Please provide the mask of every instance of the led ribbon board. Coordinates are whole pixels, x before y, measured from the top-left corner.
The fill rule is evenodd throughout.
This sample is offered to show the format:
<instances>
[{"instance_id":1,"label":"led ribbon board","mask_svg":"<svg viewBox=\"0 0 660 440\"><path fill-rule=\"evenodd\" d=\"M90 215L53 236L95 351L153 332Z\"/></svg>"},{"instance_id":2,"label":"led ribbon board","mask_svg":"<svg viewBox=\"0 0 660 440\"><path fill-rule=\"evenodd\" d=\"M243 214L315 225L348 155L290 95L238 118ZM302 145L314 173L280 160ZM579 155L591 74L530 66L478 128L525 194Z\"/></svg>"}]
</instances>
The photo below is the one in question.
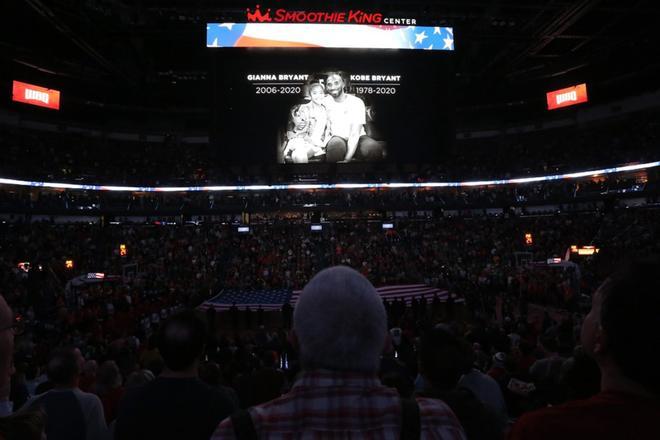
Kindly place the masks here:
<instances>
[{"instance_id":1,"label":"led ribbon board","mask_svg":"<svg viewBox=\"0 0 660 440\"><path fill-rule=\"evenodd\" d=\"M94 191L131 192L202 192L253 191L330 189L382 189L409 188L438 188L492 186L550 181L565 179L573 179L660 167L660 161L645 163L556 175L551 175L498 180L450 182L413 182L391 183L342 183L332 184L328 183L310 184L251 185L243 186L235 185L213 186L161 187L149 187L105 185L89 185L53 182L19 180L0 177L0 185L8 185L32 187Z\"/></svg>"},{"instance_id":2,"label":"led ribbon board","mask_svg":"<svg viewBox=\"0 0 660 440\"><path fill-rule=\"evenodd\" d=\"M435 50L454 51L453 28L449 27L348 24L320 23L207 23L207 48L259 47L283 47L287 48L298 47L338 48Z\"/></svg>"}]
</instances>

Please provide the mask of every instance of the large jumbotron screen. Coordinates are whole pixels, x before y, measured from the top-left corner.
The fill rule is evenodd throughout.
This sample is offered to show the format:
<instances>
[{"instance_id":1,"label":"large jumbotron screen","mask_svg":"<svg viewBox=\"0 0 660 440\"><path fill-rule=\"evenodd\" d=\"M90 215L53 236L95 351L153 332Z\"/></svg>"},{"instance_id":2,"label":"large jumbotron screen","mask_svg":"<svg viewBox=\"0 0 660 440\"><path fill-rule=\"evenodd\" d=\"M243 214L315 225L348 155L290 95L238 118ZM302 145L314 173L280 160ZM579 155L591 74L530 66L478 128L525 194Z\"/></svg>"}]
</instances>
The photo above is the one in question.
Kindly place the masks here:
<instances>
[{"instance_id":1,"label":"large jumbotron screen","mask_svg":"<svg viewBox=\"0 0 660 440\"><path fill-rule=\"evenodd\" d=\"M207 27L207 46L214 53L215 71L213 84L215 101L211 131L214 145L221 159L229 163L293 163L399 162L397 163L438 162L454 137L451 85L453 74L452 52L454 48L453 28L419 25L415 19L391 17L378 13L349 10L312 12L264 9L247 10L243 23L209 23Z\"/></svg>"}]
</instances>

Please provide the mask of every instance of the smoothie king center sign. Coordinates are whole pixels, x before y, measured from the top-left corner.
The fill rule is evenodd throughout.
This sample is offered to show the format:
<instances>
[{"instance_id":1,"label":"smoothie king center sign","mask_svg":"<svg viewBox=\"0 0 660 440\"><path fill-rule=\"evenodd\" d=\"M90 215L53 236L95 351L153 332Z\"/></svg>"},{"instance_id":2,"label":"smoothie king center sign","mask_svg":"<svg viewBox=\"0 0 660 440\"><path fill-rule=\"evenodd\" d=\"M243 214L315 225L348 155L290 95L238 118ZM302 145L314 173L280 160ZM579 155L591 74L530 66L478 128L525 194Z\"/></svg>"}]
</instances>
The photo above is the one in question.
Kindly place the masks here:
<instances>
[{"instance_id":1,"label":"smoothie king center sign","mask_svg":"<svg viewBox=\"0 0 660 440\"><path fill-rule=\"evenodd\" d=\"M367 12L359 9L355 9L340 11L312 11L290 10L282 8L274 9L262 9L260 5L256 5L255 9L247 8L246 13L247 23L318 23L351 24L387 25L396 26L413 26L417 25L416 19L405 17L387 17L379 12Z\"/></svg>"}]
</instances>

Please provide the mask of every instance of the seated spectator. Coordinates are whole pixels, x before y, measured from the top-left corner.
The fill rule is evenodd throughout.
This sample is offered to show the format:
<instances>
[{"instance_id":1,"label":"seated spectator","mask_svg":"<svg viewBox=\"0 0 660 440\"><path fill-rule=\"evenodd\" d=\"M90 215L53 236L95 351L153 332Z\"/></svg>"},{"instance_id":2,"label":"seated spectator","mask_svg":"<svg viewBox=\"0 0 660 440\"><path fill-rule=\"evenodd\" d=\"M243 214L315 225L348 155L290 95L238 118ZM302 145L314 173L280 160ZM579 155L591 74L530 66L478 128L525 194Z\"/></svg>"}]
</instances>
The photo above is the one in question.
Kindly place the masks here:
<instances>
[{"instance_id":1,"label":"seated spectator","mask_svg":"<svg viewBox=\"0 0 660 440\"><path fill-rule=\"evenodd\" d=\"M594 357L601 371L601 392L588 399L574 401L563 405L543 409L524 415L514 426L510 436L511 440L528 439L575 439L596 438L600 440L625 438L644 439L660 438L660 382L655 363L649 361L649 355L660 351L660 334L657 328L657 314L660 309L660 277L660 264L656 261L638 261L614 274L601 285L593 297L591 310L583 322L581 334L581 341L586 353Z\"/></svg>"},{"instance_id":2,"label":"seated spectator","mask_svg":"<svg viewBox=\"0 0 660 440\"><path fill-rule=\"evenodd\" d=\"M300 360L303 371L289 393L270 402L236 414L221 423L213 435L213 439L246 438L255 437L264 438L397 438L401 435L405 438L413 433L422 438L464 438L464 433L456 417L443 402L431 399L401 400L396 390L384 387L378 379L377 373L387 330L386 312L381 299L369 281L353 269L340 266L321 271L307 284L299 298L294 314L294 332L300 348Z\"/></svg>"},{"instance_id":3,"label":"seated spectator","mask_svg":"<svg viewBox=\"0 0 660 440\"><path fill-rule=\"evenodd\" d=\"M129 389L120 405L115 430L115 439L208 439L219 422L231 414L236 408L228 396L220 390L212 388L201 381L198 376L199 359L203 352L207 335L204 324L191 310L173 316L162 325L158 338L158 349L165 363L164 371L154 380L141 387Z\"/></svg>"},{"instance_id":4,"label":"seated spectator","mask_svg":"<svg viewBox=\"0 0 660 440\"><path fill-rule=\"evenodd\" d=\"M96 395L81 391L78 387L80 372L78 358L72 349L59 349L52 354L47 366L48 379L54 384L52 389L29 400L20 411L28 412L40 409L46 414L46 435L49 440L102 439L110 438L104 416L102 403Z\"/></svg>"}]
</instances>

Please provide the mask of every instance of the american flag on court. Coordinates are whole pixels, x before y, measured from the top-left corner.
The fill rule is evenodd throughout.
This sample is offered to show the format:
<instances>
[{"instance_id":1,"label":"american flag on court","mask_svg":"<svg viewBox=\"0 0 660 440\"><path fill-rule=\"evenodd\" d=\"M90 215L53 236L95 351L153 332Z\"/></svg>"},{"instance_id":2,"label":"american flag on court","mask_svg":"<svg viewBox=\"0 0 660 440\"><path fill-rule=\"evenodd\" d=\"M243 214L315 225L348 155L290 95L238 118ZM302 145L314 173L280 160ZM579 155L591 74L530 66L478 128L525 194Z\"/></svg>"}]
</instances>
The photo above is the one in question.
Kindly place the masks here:
<instances>
[{"instance_id":1,"label":"american flag on court","mask_svg":"<svg viewBox=\"0 0 660 440\"><path fill-rule=\"evenodd\" d=\"M255 311L260 305L263 310L280 310L283 305L289 301L292 293L291 289L286 289L224 289L217 295L200 306L201 309L214 308L219 311L230 309L234 305L241 310L249 307Z\"/></svg>"},{"instance_id":2,"label":"american flag on court","mask_svg":"<svg viewBox=\"0 0 660 440\"><path fill-rule=\"evenodd\" d=\"M249 307L255 311L260 305L263 310L279 310L287 302L294 306L303 290L279 289L251 290L247 289L225 289L218 295L202 304L199 308L204 309L212 307L219 311L227 310L234 305L241 310ZM409 305L414 297L418 299L424 298L430 303L436 295L441 302L446 302L450 293L447 290L429 286L424 284L408 284L406 285L392 285L379 287L375 289L383 299L390 300L402 299ZM452 297L457 304L465 301L453 293Z\"/></svg>"},{"instance_id":3,"label":"american flag on court","mask_svg":"<svg viewBox=\"0 0 660 440\"><path fill-rule=\"evenodd\" d=\"M403 299L408 305L412 302L413 297L419 299L425 298L430 302L436 295L441 302L446 302L448 298L449 292L445 289L438 288L429 286L425 284L408 284L406 285L389 285L376 288L376 290L381 297L386 300L394 300ZM291 300L291 304L294 305L303 290L297 290L292 292ZM454 293L452 296L455 302L463 302L463 298L458 298Z\"/></svg>"}]
</instances>

